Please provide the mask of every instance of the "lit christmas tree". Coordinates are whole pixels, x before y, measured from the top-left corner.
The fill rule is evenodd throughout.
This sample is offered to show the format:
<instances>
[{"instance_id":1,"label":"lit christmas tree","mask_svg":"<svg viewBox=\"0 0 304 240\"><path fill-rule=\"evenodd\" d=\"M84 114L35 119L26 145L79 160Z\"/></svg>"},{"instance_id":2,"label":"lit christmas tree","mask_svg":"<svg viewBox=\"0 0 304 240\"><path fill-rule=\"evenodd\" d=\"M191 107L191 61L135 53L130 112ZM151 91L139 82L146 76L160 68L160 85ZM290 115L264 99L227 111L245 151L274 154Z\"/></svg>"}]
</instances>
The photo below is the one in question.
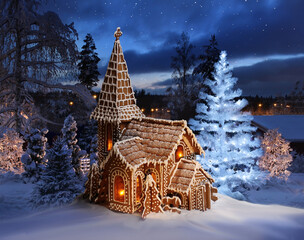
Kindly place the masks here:
<instances>
[{"instance_id":1,"label":"lit christmas tree","mask_svg":"<svg viewBox=\"0 0 304 240\"><path fill-rule=\"evenodd\" d=\"M293 160L292 155L289 153L293 150L290 147L289 142L282 138L280 133L276 130L268 130L264 135L261 145L264 151L264 155L260 159L259 166L261 169L269 171L269 176L287 180L289 175L290 175L290 171L287 170Z\"/></svg>"},{"instance_id":2,"label":"lit christmas tree","mask_svg":"<svg viewBox=\"0 0 304 240\"><path fill-rule=\"evenodd\" d=\"M234 89L237 79L232 76L231 70L226 60L226 51L221 52L219 62L215 64L214 81L206 80L205 84L212 90L213 94L201 92L199 96L203 103L197 103L197 114L195 118L190 120L189 123L193 129L199 132L198 138L201 145L206 147L205 154L205 158L200 158L201 163L206 170L210 171L219 187L219 191L235 197L244 198L239 192L244 192L244 189L248 189L257 184L257 177L259 173L256 169L256 159L261 156L260 143L258 139L254 139L252 133L256 129L250 125L252 117L249 113L240 112L247 104L246 99L238 99L243 92L239 89Z\"/></svg>"}]
</instances>

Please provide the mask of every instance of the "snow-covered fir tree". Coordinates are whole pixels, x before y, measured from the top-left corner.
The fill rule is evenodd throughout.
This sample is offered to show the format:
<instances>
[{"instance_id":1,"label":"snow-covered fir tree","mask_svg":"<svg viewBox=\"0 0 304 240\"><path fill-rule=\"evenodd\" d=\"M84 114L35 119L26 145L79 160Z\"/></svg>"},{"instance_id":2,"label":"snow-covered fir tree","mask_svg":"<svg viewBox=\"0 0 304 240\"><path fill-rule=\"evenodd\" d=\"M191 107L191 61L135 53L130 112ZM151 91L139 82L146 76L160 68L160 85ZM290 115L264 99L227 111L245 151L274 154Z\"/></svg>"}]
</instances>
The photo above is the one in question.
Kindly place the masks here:
<instances>
[{"instance_id":1,"label":"snow-covered fir tree","mask_svg":"<svg viewBox=\"0 0 304 240\"><path fill-rule=\"evenodd\" d=\"M26 182L36 182L39 180L43 170L45 166L45 162L44 159L46 152L46 147L47 139L45 136L49 130L45 129L40 130L38 129L31 129L29 135L28 133L25 137L25 141L27 142L27 149L25 154L23 154L21 159L24 168L23 179Z\"/></svg>"},{"instance_id":2,"label":"snow-covered fir tree","mask_svg":"<svg viewBox=\"0 0 304 240\"><path fill-rule=\"evenodd\" d=\"M55 142L53 148L50 149L47 154L48 158L47 165L45 170L41 176L41 179L37 183L32 194L32 199L31 201L35 207L58 206L66 204L71 203L81 191L81 185L79 184L79 180L75 173L71 164L72 151L60 137Z\"/></svg>"},{"instance_id":3,"label":"snow-covered fir tree","mask_svg":"<svg viewBox=\"0 0 304 240\"><path fill-rule=\"evenodd\" d=\"M204 168L210 171L215 180L220 192L236 197L243 198L242 192L258 184L258 173L256 163L257 158L261 156L260 143L258 139L253 138L252 132L256 129L250 125L252 118L251 114L240 111L247 105L246 99L238 99L243 92L239 89L234 89L237 79L233 77L229 65L226 60L226 52L222 50L219 62L215 64L214 81L206 80L205 84L212 90L213 94L209 94L202 91L199 96L203 103L197 103L197 114L195 119L191 119L189 123L195 131L199 132L198 138L201 145L205 147L205 158L199 158L200 161Z\"/></svg>"},{"instance_id":4,"label":"snow-covered fir tree","mask_svg":"<svg viewBox=\"0 0 304 240\"><path fill-rule=\"evenodd\" d=\"M100 74L98 70L98 63L100 60L97 53L96 54L96 49L94 41L91 35L92 34L87 34L84 41L86 43L82 46L82 50L80 53L78 67L80 72L79 77L80 82L84 85L91 91L92 87L97 86L98 81L99 81L98 77Z\"/></svg>"},{"instance_id":5,"label":"snow-covered fir tree","mask_svg":"<svg viewBox=\"0 0 304 240\"><path fill-rule=\"evenodd\" d=\"M81 177L81 173L80 164L81 159L86 158L87 154L85 150L81 150L79 146L77 145L77 141L78 141L76 137L77 135L77 124L72 115L70 115L65 119L64 124L62 130L61 128L62 140L67 144L68 148L72 150L72 165L77 176Z\"/></svg>"},{"instance_id":6,"label":"snow-covered fir tree","mask_svg":"<svg viewBox=\"0 0 304 240\"><path fill-rule=\"evenodd\" d=\"M98 163L98 138L96 134L92 139L90 146L90 165L95 164L93 163Z\"/></svg>"},{"instance_id":7,"label":"snow-covered fir tree","mask_svg":"<svg viewBox=\"0 0 304 240\"><path fill-rule=\"evenodd\" d=\"M6 129L6 130L3 134L3 135L0 139L0 171L4 171L5 172L10 171L16 173L21 173L23 170L22 166L21 157L24 152L23 149L23 145L24 141L16 131L12 129Z\"/></svg>"},{"instance_id":8,"label":"snow-covered fir tree","mask_svg":"<svg viewBox=\"0 0 304 240\"><path fill-rule=\"evenodd\" d=\"M269 176L287 180L289 175L290 175L290 171L287 170L291 163L293 159L290 153L292 149L290 147L289 142L282 138L281 134L279 133L277 129L272 130L268 130L264 135L261 145L264 152L264 155L260 158L259 165L261 169L269 171Z\"/></svg>"}]
</instances>

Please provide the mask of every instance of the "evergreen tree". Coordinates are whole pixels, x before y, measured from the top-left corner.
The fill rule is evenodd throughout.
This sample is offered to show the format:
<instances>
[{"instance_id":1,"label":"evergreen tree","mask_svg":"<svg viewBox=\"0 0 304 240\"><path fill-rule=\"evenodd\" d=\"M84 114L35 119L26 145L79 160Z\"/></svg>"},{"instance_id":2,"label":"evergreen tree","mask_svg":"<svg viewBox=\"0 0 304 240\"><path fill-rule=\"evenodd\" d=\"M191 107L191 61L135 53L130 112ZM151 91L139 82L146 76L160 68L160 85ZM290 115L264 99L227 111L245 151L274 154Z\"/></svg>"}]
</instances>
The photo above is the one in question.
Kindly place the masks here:
<instances>
[{"instance_id":1,"label":"evergreen tree","mask_svg":"<svg viewBox=\"0 0 304 240\"><path fill-rule=\"evenodd\" d=\"M213 73L215 69L214 66L219 60L219 58L221 51L217 48L218 44L215 35L211 35L211 37L209 41L209 45L206 45L202 47L205 48L204 54L200 55L198 58L200 63L194 68L193 73L195 75L201 74L203 81L207 79L213 80Z\"/></svg>"},{"instance_id":2,"label":"evergreen tree","mask_svg":"<svg viewBox=\"0 0 304 240\"><path fill-rule=\"evenodd\" d=\"M256 130L251 125L252 116L248 113L242 113L241 110L249 103L244 99L235 99L240 97L242 93L240 89L234 89L237 79L232 77L232 74L226 60L226 52L222 52L219 61L215 66L214 81L208 80L204 83L211 88L214 94L209 94L203 91L200 94L200 99L204 102L197 104L197 114L195 118L190 120L189 123L194 129L199 132L198 138L201 145L206 147L205 154L206 159L201 158L200 160L204 168L208 169L215 178L215 183L219 186L219 191L230 195L242 197L238 191L242 191L256 185L255 181L258 173L256 170L256 159L261 156L260 143L257 139L253 139L252 132Z\"/></svg>"},{"instance_id":3,"label":"evergreen tree","mask_svg":"<svg viewBox=\"0 0 304 240\"><path fill-rule=\"evenodd\" d=\"M91 35L87 34L84 41L85 43L82 47L82 52L81 50L80 54L78 66L80 72L79 77L80 82L84 85L91 91L92 87L97 86L98 80L99 82L98 77L100 74L98 70L98 63L100 59L95 51L96 49L94 41Z\"/></svg>"},{"instance_id":4,"label":"evergreen tree","mask_svg":"<svg viewBox=\"0 0 304 240\"><path fill-rule=\"evenodd\" d=\"M58 206L66 204L71 203L75 198L82 190L77 177L75 173L71 164L72 151L60 137L55 142L53 147L49 150L47 155L48 159L46 168L41 176L41 180L37 183L32 194L32 200L33 205L37 207L54 206Z\"/></svg>"},{"instance_id":5,"label":"evergreen tree","mask_svg":"<svg viewBox=\"0 0 304 240\"><path fill-rule=\"evenodd\" d=\"M85 150L81 150L79 146L77 145L77 141L78 141L76 137L77 135L77 124L72 115L70 115L65 119L64 124L62 130L61 128L62 139L67 145L70 150L71 148L72 154L72 165L74 169L77 176L81 177L80 161L87 155Z\"/></svg>"},{"instance_id":6,"label":"evergreen tree","mask_svg":"<svg viewBox=\"0 0 304 240\"><path fill-rule=\"evenodd\" d=\"M6 129L6 131L0 139L0 171L6 171L4 172L10 171L16 173L20 173L23 171L22 167L22 163L20 159L23 153L23 145L24 141L16 131L12 129Z\"/></svg>"},{"instance_id":7,"label":"evergreen tree","mask_svg":"<svg viewBox=\"0 0 304 240\"><path fill-rule=\"evenodd\" d=\"M198 83L200 91L204 91L209 94L211 94L212 90L209 86L205 84L206 79L213 80L214 80L213 75L214 70L215 70L214 66L219 60L220 53L221 51L217 48L218 44L215 35L211 35L211 37L209 41L209 45L202 46L206 49L205 50L204 54L200 55L198 58L199 62L198 66L195 67L192 74L196 76L199 75L201 76L198 81Z\"/></svg>"},{"instance_id":8,"label":"evergreen tree","mask_svg":"<svg viewBox=\"0 0 304 240\"><path fill-rule=\"evenodd\" d=\"M290 175L290 171L287 170L291 163L293 159L290 153L292 150L289 145L289 142L282 138L280 133L276 130L269 130L264 134L264 138L262 139L262 143L261 145L264 152L264 155L260 158L259 165L261 169L269 171L269 177L275 177L287 180L289 175Z\"/></svg>"},{"instance_id":9,"label":"evergreen tree","mask_svg":"<svg viewBox=\"0 0 304 240\"><path fill-rule=\"evenodd\" d=\"M21 161L22 161L25 172L23 174L23 180L26 182L37 182L40 178L40 176L44 168L45 164L44 157L45 157L46 149L47 138L45 136L49 130L45 129L40 130L38 129L31 129L30 133L25 136L25 139L27 143L27 148L26 153L22 155Z\"/></svg>"},{"instance_id":10,"label":"evergreen tree","mask_svg":"<svg viewBox=\"0 0 304 240\"><path fill-rule=\"evenodd\" d=\"M169 101L168 106L171 111L171 114L174 119L184 119L188 120L190 116L193 116L195 112L195 105L194 101L195 97L193 93L193 77L191 71L194 65L195 56L192 52L194 46L190 43L189 36L183 32L180 39L177 43L176 50L177 55L172 58L171 67L173 71L172 77L175 85L175 87L171 87L167 89Z\"/></svg>"}]
</instances>

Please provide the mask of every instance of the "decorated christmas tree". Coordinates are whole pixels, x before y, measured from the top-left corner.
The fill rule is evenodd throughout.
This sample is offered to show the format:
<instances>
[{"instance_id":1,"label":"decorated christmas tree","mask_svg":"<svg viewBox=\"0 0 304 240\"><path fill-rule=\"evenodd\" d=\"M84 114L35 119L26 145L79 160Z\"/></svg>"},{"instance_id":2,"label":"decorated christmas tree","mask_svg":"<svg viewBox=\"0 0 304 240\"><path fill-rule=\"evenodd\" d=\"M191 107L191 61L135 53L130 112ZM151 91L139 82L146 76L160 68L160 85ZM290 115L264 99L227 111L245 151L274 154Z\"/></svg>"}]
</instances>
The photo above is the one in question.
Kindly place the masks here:
<instances>
[{"instance_id":1,"label":"decorated christmas tree","mask_svg":"<svg viewBox=\"0 0 304 240\"><path fill-rule=\"evenodd\" d=\"M50 149L47 154L48 158L47 165L45 170L41 176L41 180L37 183L34 189L32 197L32 202L36 207L53 206L59 206L64 204L71 203L75 198L81 191L81 187L79 183L79 180L76 175L71 164L72 155L72 151L65 143L60 137L55 142L53 148Z\"/></svg>"},{"instance_id":2,"label":"decorated christmas tree","mask_svg":"<svg viewBox=\"0 0 304 240\"><path fill-rule=\"evenodd\" d=\"M244 197L240 194L244 189L248 189L257 184L257 178L259 173L256 169L256 159L261 156L260 143L258 139L253 138L252 132L256 129L250 125L252 118L251 114L241 111L247 104L246 99L240 99L242 92L240 89L234 89L237 79L233 77L229 65L226 60L226 51L221 52L219 62L215 64L214 81L206 80L205 84L211 89L213 93L207 93L202 91L199 96L202 103L197 103L197 114L195 118L190 120L189 123L195 131L199 132L198 138L201 145L206 146L205 153L205 158L201 157L199 159L204 168L208 170L214 178L220 192L240 198Z\"/></svg>"},{"instance_id":3,"label":"decorated christmas tree","mask_svg":"<svg viewBox=\"0 0 304 240\"><path fill-rule=\"evenodd\" d=\"M11 129L7 129L6 131L0 139L0 171L4 171L5 172L10 171L16 173L20 173L23 171L22 167L22 163L20 159L23 153L24 153L22 148L24 141L16 131Z\"/></svg>"},{"instance_id":4,"label":"decorated christmas tree","mask_svg":"<svg viewBox=\"0 0 304 240\"><path fill-rule=\"evenodd\" d=\"M151 212L160 213L158 212L163 212L163 210L161 207L161 201L159 197L158 196L159 192L157 188L156 183L151 175L147 175L146 180L144 184L144 199L143 206L144 208L142 214L142 218L146 218L147 215Z\"/></svg>"},{"instance_id":5,"label":"decorated christmas tree","mask_svg":"<svg viewBox=\"0 0 304 240\"><path fill-rule=\"evenodd\" d=\"M290 147L289 142L282 138L281 134L276 130L268 130L264 135L261 145L265 154L260 158L259 165L261 169L269 171L269 177L276 177L287 180L289 175L290 175L290 171L287 170L291 163L293 159L290 153L292 150Z\"/></svg>"},{"instance_id":6,"label":"decorated christmas tree","mask_svg":"<svg viewBox=\"0 0 304 240\"><path fill-rule=\"evenodd\" d=\"M23 180L26 182L37 182L39 179L42 172L44 168L45 164L44 158L46 153L46 147L47 139L45 136L49 130L45 129L40 130L38 129L31 129L29 134L26 135L25 139L27 143L27 148L26 153L23 154L21 160L22 161L25 172L23 174Z\"/></svg>"}]
</instances>

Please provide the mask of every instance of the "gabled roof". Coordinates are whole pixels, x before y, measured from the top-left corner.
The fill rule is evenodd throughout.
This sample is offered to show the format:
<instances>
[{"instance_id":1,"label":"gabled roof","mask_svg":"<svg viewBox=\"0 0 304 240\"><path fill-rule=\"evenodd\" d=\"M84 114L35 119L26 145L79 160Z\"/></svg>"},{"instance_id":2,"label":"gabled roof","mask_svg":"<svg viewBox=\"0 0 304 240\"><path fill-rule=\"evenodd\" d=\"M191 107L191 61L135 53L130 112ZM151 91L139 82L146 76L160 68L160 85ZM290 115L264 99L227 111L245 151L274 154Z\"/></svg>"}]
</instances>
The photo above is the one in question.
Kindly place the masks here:
<instances>
[{"instance_id":1,"label":"gabled roof","mask_svg":"<svg viewBox=\"0 0 304 240\"><path fill-rule=\"evenodd\" d=\"M131 84L127 66L120 43L119 38L122 34L119 27L114 35L116 38L104 80L101 90L97 107L95 109L91 115L93 119L108 122L115 122L128 121L134 118L141 119L144 115L136 104L136 100L134 94Z\"/></svg>"},{"instance_id":2,"label":"gabled roof","mask_svg":"<svg viewBox=\"0 0 304 240\"><path fill-rule=\"evenodd\" d=\"M288 141L295 142L300 142L304 141L304 115L272 115L270 116L254 116L253 122L253 126L254 125L261 129L261 130L266 132L269 129L278 129L278 131L282 134L283 138L287 139Z\"/></svg>"},{"instance_id":3,"label":"gabled roof","mask_svg":"<svg viewBox=\"0 0 304 240\"><path fill-rule=\"evenodd\" d=\"M114 144L113 148L103 164L104 165L112 155L113 153L118 154L127 165L129 168L135 168L144 163L162 163L167 164L170 157L173 157L183 135L185 134L191 138L191 143L196 154L202 154L203 150L197 141L191 130L187 125L186 121L182 120L178 121L149 118L143 118L139 120L132 119L127 125L122 134L121 141Z\"/></svg>"},{"instance_id":4,"label":"gabled roof","mask_svg":"<svg viewBox=\"0 0 304 240\"><path fill-rule=\"evenodd\" d=\"M210 183L214 182L214 181L210 175L205 171L197 161L193 160L187 160L183 158L182 158L179 163L170 181L168 188L173 190L175 191L188 192L190 189L193 184L194 186L194 181L197 177L198 178L202 181L209 181Z\"/></svg>"}]
</instances>

